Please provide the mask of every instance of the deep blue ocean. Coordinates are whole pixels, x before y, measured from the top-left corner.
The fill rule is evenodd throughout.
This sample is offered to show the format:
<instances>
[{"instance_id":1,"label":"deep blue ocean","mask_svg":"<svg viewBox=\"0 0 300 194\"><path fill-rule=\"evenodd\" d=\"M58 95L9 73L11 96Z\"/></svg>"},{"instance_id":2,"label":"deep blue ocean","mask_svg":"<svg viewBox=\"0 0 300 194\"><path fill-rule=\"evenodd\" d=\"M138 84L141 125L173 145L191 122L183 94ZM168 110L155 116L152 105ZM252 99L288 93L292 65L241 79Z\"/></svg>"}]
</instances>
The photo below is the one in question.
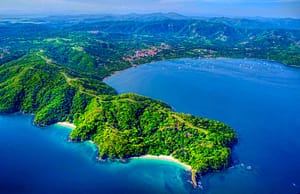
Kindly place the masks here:
<instances>
[{"instance_id":1,"label":"deep blue ocean","mask_svg":"<svg viewBox=\"0 0 300 194\"><path fill-rule=\"evenodd\" d=\"M181 59L148 64L126 70L109 78L106 82L115 88L121 93L128 92L133 92L162 100L170 104L177 112L184 112L222 121L232 126L236 131L239 137L239 142L233 150L234 165L230 169L220 172L207 175L201 179L201 188L194 190L189 181L191 175L178 165L165 161L158 161L146 159L134 159L125 164L111 161L102 163L96 160L97 150L93 144L87 142L83 143L74 143L68 142L68 136L70 129L56 125L45 128L39 128L32 125L33 116L18 114L0 116L0 193L153 193L218 193L267 194L296 194L300 192L300 69L287 67L277 63L258 60L212 59Z\"/></svg>"}]
</instances>

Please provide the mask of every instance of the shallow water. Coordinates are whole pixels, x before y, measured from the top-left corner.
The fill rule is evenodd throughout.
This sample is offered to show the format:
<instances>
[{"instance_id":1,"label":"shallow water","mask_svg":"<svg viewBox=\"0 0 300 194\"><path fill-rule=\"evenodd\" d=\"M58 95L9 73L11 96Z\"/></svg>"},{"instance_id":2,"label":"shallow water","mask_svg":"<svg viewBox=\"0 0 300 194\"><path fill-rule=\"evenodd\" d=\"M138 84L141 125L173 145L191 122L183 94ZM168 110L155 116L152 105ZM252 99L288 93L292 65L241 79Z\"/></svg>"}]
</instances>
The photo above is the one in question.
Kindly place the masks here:
<instances>
[{"instance_id":1,"label":"shallow water","mask_svg":"<svg viewBox=\"0 0 300 194\"><path fill-rule=\"evenodd\" d=\"M264 193L300 193L300 69L288 67L278 63L259 60L213 59L182 59L152 63L126 70L109 78L106 82L121 93L132 92L162 100L170 104L175 110L222 121L232 126L236 131L239 137L239 143L235 147L233 151L234 167L219 173L207 175L202 180L204 191L200 190L194 191L201 193Z\"/></svg>"}]
</instances>

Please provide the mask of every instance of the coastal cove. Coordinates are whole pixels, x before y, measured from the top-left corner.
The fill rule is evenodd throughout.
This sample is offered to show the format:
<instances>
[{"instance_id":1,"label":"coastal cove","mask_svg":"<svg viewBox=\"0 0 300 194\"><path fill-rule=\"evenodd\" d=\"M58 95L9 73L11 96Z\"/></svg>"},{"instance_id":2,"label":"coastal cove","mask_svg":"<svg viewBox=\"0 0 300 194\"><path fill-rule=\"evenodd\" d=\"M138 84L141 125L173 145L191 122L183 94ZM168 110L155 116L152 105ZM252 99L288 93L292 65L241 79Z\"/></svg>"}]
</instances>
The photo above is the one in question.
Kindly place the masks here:
<instances>
[{"instance_id":1,"label":"coastal cove","mask_svg":"<svg viewBox=\"0 0 300 194\"><path fill-rule=\"evenodd\" d=\"M227 123L237 131L240 141L233 151L233 167L220 173L215 173L204 176L201 180L205 193L296 193L300 191L300 171L299 162L300 144L298 140L300 124L299 118L300 100L300 72L299 68L288 67L282 64L270 61L249 59L231 59L221 58L217 59L184 59L156 62L129 69L115 75L105 81L120 93L133 92L162 100L171 105L176 111L189 113L199 116L218 120Z\"/></svg>"},{"instance_id":2,"label":"coastal cove","mask_svg":"<svg viewBox=\"0 0 300 194\"><path fill-rule=\"evenodd\" d=\"M194 173L191 166L183 163L176 159L171 156L161 155L157 156L153 155L146 154L148 155L144 155L137 157L132 157L125 160L123 159L120 160L121 163L122 161L126 163L127 161L138 160L150 160L165 161L174 163L181 167L185 170L190 172L192 175L190 180L194 187L195 188L199 187L198 186L198 181L195 174ZM69 128L73 130L77 127L73 124L68 122L58 122L57 125ZM97 149L97 153L99 149L97 146L92 140L87 141L94 145ZM103 162L107 162L107 160L99 159L99 161ZM98 159L98 156L97 157Z\"/></svg>"},{"instance_id":3,"label":"coastal cove","mask_svg":"<svg viewBox=\"0 0 300 194\"><path fill-rule=\"evenodd\" d=\"M128 160L137 160L142 159L146 160L148 159L152 160L165 161L169 161L177 164L187 171L191 171L192 170L191 166L188 165L183 163L176 159L171 156L161 155L157 156L151 155L143 155L143 156L128 158ZM68 122L58 122L57 125L65 127L72 129L72 130L76 128L77 127L73 124ZM93 141L89 140L88 142L92 143L93 145L97 146ZM100 160L101 162L101 159Z\"/></svg>"}]
</instances>

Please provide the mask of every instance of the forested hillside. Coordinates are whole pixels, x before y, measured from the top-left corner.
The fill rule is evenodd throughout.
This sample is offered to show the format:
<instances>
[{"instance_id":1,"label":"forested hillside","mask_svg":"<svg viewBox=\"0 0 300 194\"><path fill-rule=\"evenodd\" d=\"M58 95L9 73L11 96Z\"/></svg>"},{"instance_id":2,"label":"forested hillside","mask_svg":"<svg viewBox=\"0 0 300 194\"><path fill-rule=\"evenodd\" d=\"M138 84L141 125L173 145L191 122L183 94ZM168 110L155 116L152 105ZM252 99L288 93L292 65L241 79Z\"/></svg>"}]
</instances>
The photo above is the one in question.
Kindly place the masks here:
<instances>
[{"instance_id":1,"label":"forested hillside","mask_svg":"<svg viewBox=\"0 0 300 194\"><path fill-rule=\"evenodd\" d=\"M255 58L273 60L289 65L299 66L300 48L300 35L299 20L287 19L241 19L219 18L190 18L173 14L165 15L153 15L140 16L130 15L121 17L113 16L73 16L38 18L8 18L0 20L0 65L26 54L43 50L45 55L58 64L70 67L75 71L83 72L101 79L109 75L113 72L137 65L153 61L185 57L198 57L209 58L220 57L243 58Z\"/></svg>"}]
</instances>

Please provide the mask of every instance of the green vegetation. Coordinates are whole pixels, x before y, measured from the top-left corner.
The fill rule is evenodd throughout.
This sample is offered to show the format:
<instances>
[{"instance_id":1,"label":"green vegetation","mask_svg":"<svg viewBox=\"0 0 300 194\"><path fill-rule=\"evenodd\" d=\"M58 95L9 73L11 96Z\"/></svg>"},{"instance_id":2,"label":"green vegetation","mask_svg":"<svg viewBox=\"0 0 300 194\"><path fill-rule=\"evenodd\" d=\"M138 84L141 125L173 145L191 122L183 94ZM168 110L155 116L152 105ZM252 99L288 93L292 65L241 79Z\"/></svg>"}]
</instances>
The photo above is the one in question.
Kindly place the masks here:
<instances>
[{"instance_id":1,"label":"green vegetation","mask_svg":"<svg viewBox=\"0 0 300 194\"><path fill-rule=\"evenodd\" d=\"M72 71L53 64L47 64L43 58L37 55L32 54L0 66L0 112L12 112L21 111L25 113L35 113L35 123L39 125L47 125L55 123L55 122L67 120L72 122L75 114L82 112L91 100L93 96L85 95L84 94L92 90L91 94L95 95L100 94L116 94L115 90L103 83L86 77L76 77L76 79L70 81L64 76L67 74L74 74Z\"/></svg>"},{"instance_id":2,"label":"green vegetation","mask_svg":"<svg viewBox=\"0 0 300 194\"><path fill-rule=\"evenodd\" d=\"M100 80L89 78L64 67L54 64L39 52L35 54L28 55L0 66L0 112L7 113L20 111L35 114L34 122L38 125L43 126L52 124L61 121L73 122L77 127L70 133L70 139L77 141L93 140L98 146L100 158L119 158L123 159L146 154L157 155L170 155L193 168L193 172L204 173L228 167L230 163L230 149L237 141L237 136L231 128L223 123L172 111L170 106L160 101L133 94L125 94L117 95L115 91Z\"/></svg>"},{"instance_id":3,"label":"green vegetation","mask_svg":"<svg viewBox=\"0 0 300 194\"><path fill-rule=\"evenodd\" d=\"M71 139L80 140L92 139L99 147L100 158L126 158L145 154L156 155L171 155L183 162L190 165L199 172L206 172L223 168L229 166L230 148L237 140L236 136L231 128L224 124L219 122L200 118L185 114L172 112L169 106L161 102L153 100L133 94L124 94L116 96L110 97L108 101L104 99L93 99L86 109L87 111L75 120L76 128L71 134Z\"/></svg>"}]
</instances>

